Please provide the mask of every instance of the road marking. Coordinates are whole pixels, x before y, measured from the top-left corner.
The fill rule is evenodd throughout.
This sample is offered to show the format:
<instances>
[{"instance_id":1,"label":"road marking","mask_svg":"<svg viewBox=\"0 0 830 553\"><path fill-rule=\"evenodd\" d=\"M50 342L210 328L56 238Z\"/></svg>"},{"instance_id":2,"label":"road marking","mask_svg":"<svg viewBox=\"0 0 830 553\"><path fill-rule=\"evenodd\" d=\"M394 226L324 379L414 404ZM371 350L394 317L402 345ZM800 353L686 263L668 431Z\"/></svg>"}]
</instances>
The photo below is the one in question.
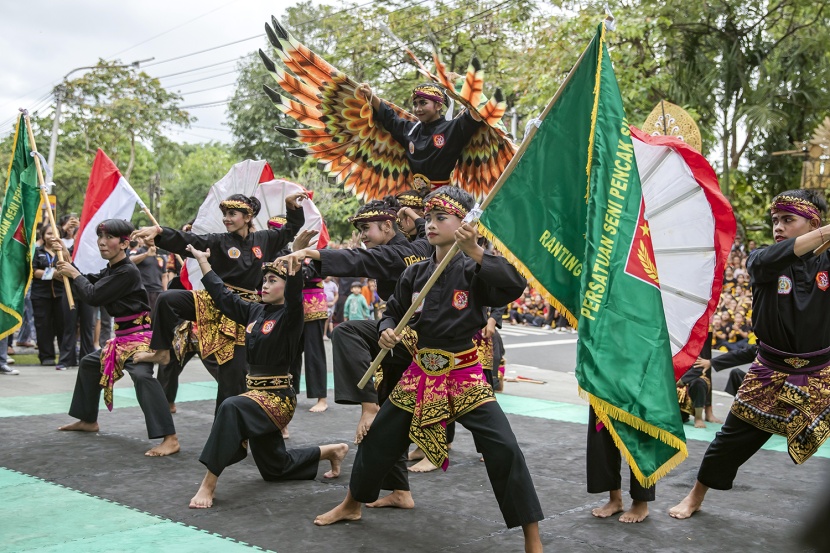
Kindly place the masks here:
<instances>
[{"instance_id":1,"label":"road marking","mask_svg":"<svg viewBox=\"0 0 830 553\"><path fill-rule=\"evenodd\" d=\"M554 345L560 345L573 344L579 341L576 339L566 339L564 340L556 340L533 342L528 343L512 344L505 344L505 349L513 349L522 348L543 346Z\"/></svg>"}]
</instances>

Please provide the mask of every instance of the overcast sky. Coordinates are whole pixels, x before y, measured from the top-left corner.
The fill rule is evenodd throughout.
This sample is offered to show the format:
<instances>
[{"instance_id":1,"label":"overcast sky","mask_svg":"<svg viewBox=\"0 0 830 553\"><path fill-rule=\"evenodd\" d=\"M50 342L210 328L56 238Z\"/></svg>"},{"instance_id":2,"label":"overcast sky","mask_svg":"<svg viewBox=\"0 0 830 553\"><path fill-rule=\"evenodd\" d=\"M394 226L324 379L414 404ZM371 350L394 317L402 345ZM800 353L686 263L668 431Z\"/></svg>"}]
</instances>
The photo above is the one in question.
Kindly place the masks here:
<instances>
[{"instance_id":1,"label":"overcast sky","mask_svg":"<svg viewBox=\"0 0 830 553\"><path fill-rule=\"evenodd\" d=\"M298 0L120 0L112 2L97 0L34 0L28 1L0 0L2 7L0 29L0 130L3 136L11 131L19 107L48 111L55 103L49 94L68 72L76 68L95 64L99 58L121 60L126 63L155 57L141 66L148 74L159 77L185 71L190 72L161 79L162 84L171 91L180 91L184 97L183 106L225 101L233 93L236 76L234 60L260 48L265 43L263 25L273 15L281 17L286 7L296 4ZM195 107L187 110L198 118L191 129L182 129L169 136L180 142L231 141L225 126L226 104L212 107ZM165 60L258 35L258 38L173 61ZM212 64L219 64L196 71L192 70Z\"/></svg>"}]
</instances>

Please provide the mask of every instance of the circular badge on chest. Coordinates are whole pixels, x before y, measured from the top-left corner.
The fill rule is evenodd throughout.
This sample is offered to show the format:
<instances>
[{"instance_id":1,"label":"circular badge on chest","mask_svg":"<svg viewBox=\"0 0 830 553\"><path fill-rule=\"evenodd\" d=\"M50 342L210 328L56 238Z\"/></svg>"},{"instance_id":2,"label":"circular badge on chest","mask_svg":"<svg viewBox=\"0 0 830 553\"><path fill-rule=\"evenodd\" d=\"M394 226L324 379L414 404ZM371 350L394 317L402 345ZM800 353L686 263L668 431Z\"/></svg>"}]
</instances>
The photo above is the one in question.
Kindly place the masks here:
<instances>
[{"instance_id":1,"label":"circular badge on chest","mask_svg":"<svg viewBox=\"0 0 830 553\"><path fill-rule=\"evenodd\" d=\"M409 146L409 150L410 154L414 154L415 150L415 147L414 142L410 141Z\"/></svg>"},{"instance_id":2,"label":"circular badge on chest","mask_svg":"<svg viewBox=\"0 0 830 553\"><path fill-rule=\"evenodd\" d=\"M271 320L269 320L264 323L262 327L262 333L265 334L269 334L273 329L275 325L275 321Z\"/></svg>"},{"instance_id":3,"label":"circular badge on chest","mask_svg":"<svg viewBox=\"0 0 830 553\"><path fill-rule=\"evenodd\" d=\"M227 252L229 257L232 259L236 259L240 257L241 253L239 249L235 247L231 247Z\"/></svg>"}]
</instances>

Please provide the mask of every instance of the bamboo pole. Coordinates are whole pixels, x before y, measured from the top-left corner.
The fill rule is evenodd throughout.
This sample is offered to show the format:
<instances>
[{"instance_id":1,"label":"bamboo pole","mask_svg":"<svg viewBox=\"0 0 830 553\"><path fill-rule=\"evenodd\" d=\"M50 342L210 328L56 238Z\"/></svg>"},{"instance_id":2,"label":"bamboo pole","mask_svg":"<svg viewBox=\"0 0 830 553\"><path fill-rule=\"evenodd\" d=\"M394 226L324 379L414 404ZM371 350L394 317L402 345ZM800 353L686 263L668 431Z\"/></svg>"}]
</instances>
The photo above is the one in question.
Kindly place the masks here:
<instances>
[{"instance_id":1,"label":"bamboo pole","mask_svg":"<svg viewBox=\"0 0 830 553\"><path fill-rule=\"evenodd\" d=\"M35 155L34 158L37 170L38 179L42 200L45 206L49 222L55 237L60 239L60 236L51 207L44 178L39 156ZM30 118L28 112L24 110L23 112L31 151L37 154L37 150L34 136L31 127ZM68 278L63 278L68 304L71 309L75 309L75 304L70 282ZM64 261L63 254L63 249L57 251L58 261Z\"/></svg>"},{"instance_id":2,"label":"bamboo pole","mask_svg":"<svg viewBox=\"0 0 830 553\"><path fill-rule=\"evenodd\" d=\"M400 335L426 296L451 260L459 252L459 246L456 242L427 281L415 300L394 329L395 335ZM514 169L529 146L539 126L533 125L523 140L518 150L493 187L483 201L479 208L480 212L487 208ZM573 67L553 97L547 105L540 116L538 121L543 121L559 98L590 47L590 43L583 51ZM358 383L358 388L363 389L378 369L382 361L390 350L383 347Z\"/></svg>"}]
</instances>

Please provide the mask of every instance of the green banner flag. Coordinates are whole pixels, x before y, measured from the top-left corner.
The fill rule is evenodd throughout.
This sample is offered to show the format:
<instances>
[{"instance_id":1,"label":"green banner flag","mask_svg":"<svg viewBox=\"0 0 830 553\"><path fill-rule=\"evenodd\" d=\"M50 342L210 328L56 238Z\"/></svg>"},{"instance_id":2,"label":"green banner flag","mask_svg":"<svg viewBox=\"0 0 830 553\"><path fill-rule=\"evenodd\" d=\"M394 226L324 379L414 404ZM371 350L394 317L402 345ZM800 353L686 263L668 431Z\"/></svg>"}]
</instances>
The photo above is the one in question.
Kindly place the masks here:
<instances>
[{"instance_id":1,"label":"green banner flag","mask_svg":"<svg viewBox=\"0 0 830 553\"><path fill-rule=\"evenodd\" d=\"M3 339L21 326L25 295L31 282L32 272L31 264L35 233L36 218L40 202L40 195L35 162L31 155L24 116L21 115L15 132L13 153L8 172L8 179L5 186L2 208L0 212L0 275L4 275L0 281L0 339Z\"/></svg>"},{"instance_id":2,"label":"green banner flag","mask_svg":"<svg viewBox=\"0 0 830 553\"><path fill-rule=\"evenodd\" d=\"M481 217L483 231L507 257L579 330L576 373L582 395L587 398L642 485L650 486L688 456L677 400L670 345L638 171L622 100L605 43L605 28L603 23L558 96L548 108L526 150Z\"/></svg>"}]
</instances>

